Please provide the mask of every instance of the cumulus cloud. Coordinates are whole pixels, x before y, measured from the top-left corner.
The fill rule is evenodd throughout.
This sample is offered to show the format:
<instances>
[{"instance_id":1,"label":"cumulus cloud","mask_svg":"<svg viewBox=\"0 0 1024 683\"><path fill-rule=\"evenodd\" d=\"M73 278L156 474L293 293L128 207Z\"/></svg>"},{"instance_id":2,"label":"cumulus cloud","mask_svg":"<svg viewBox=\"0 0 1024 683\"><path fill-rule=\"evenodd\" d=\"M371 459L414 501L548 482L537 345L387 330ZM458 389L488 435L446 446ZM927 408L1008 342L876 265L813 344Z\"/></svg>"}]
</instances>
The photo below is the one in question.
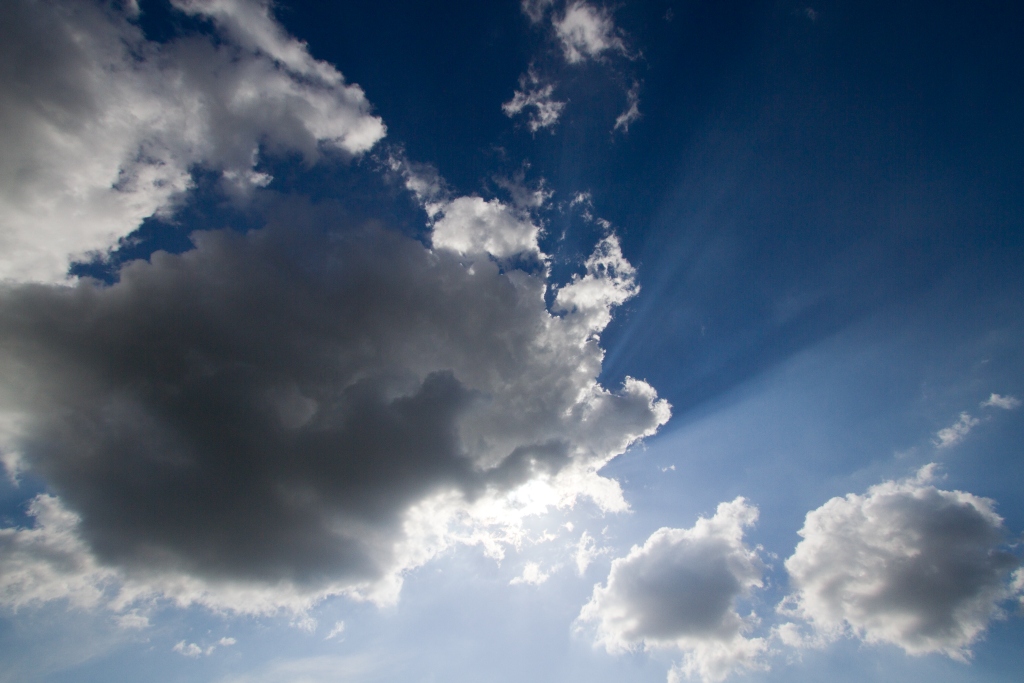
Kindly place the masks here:
<instances>
[{"instance_id":1,"label":"cumulus cloud","mask_svg":"<svg viewBox=\"0 0 1024 683\"><path fill-rule=\"evenodd\" d=\"M1000 408L1006 410L1012 410L1017 408L1021 405L1021 401L1017 398L1009 395L1005 396L996 393L992 393L988 399L980 404L983 407L991 407Z\"/></svg>"},{"instance_id":2,"label":"cumulus cloud","mask_svg":"<svg viewBox=\"0 0 1024 683\"><path fill-rule=\"evenodd\" d=\"M506 115L512 118L528 110L527 127L534 133L543 128L553 127L558 121L567 102L554 99L553 94L555 85L551 83L541 84L540 78L532 71L519 77L519 90L515 91L512 99L502 104L502 109Z\"/></svg>"},{"instance_id":3,"label":"cumulus cloud","mask_svg":"<svg viewBox=\"0 0 1024 683\"><path fill-rule=\"evenodd\" d=\"M109 250L150 216L169 214L193 184L192 170L197 167L222 172L226 182L244 191L269 183L270 177L256 170L261 152L298 152L311 162L326 148L352 156L369 150L386 132L359 86L346 83L338 70L311 57L304 44L287 35L272 17L269 3L256 0L174 0L178 10L212 22L216 36L182 36L161 45L148 40L132 20L138 8L97 1L11 0L0 8L0 208L0 279L51 282L64 280L70 261Z\"/></svg>"},{"instance_id":4,"label":"cumulus cloud","mask_svg":"<svg viewBox=\"0 0 1024 683\"><path fill-rule=\"evenodd\" d=\"M101 600L86 588L106 579L118 582L105 599L116 610L151 595L252 612L303 607L324 594L344 593L381 602L396 600L403 573L457 542L478 544L494 556L515 539L521 518L588 497L608 511L627 508L618 484L597 474L601 466L668 420L669 407L647 383L630 378L615 392L597 383L603 356L598 340L615 307L637 292L632 270L613 235L599 242L583 273L556 291L550 310L544 302L549 287L544 269L518 270L494 259L535 243L515 225L497 224L502 233L456 242L452 208L435 224L434 249L375 227L323 230L328 218L313 209L287 208L288 219L244 235L227 232L196 233L194 250L178 255L162 253L125 265L113 286L84 280L73 286L7 285L0 292L0 411L20 417L8 444L32 473L45 479L66 510L59 515L55 498L39 499L35 528L2 531L8 542L0 563L53 562L81 602ZM58 597L59 579L33 589L42 573L3 573L11 589L4 593L7 604Z\"/></svg>"},{"instance_id":5,"label":"cumulus cloud","mask_svg":"<svg viewBox=\"0 0 1024 683\"><path fill-rule=\"evenodd\" d=\"M100 566L85 544L77 535L78 516L62 506L57 498L51 495L41 494L31 500L27 512L35 521L33 528L0 528L0 604L15 609L54 600L67 600L70 605L83 608L95 607L103 600L105 586L117 578L113 569ZM138 625L138 621L129 619L124 626Z\"/></svg>"},{"instance_id":6,"label":"cumulus cloud","mask_svg":"<svg viewBox=\"0 0 1024 683\"><path fill-rule=\"evenodd\" d=\"M387 163L390 170L402 176L407 189L412 192L429 216L431 223L431 240L434 247L469 255L487 255L501 259L517 257L542 261L546 257L540 250L538 242L542 230L531 211L541 208L552 194L542 186L532 190L526 187L521 173L511 180L498 181L500 185L509 191L514 201L510 204L495 198L488 200L478 196L453 195L444 180L432 166L409 161L401 155L392 154Z\"/></svg>"},{"instance_id":7,"label":"cumulus cloud","mask_svg":"<svg viewBox=\"0 0 1024 683\"><path fill-rule=\"evenodd\" d=\"M564 57L569 64L581 63L589 58L595 59L612 50L626 55L626 47L608 10L596 7L581 0L576 0L569 5L561 16L553 18L552 23L562 48Z\"/></svg>"},{"instance_id":8,"label":"cumulus cloud","mask_svg":"<svg viewBox=\"0 0 1024 683\"><path fill-rule=\"evenodd\" d=\"M928 465L912 479L885 482L868 489L867 493L834 498L807 515L795 553L784 563L795 591L780 606L782 612L805 620L823 642L849 633L870 643L891 643L914 655L940 653L964 661L993 618L1001 617L1000 604L1015 593L1007 579L1019 560L1000 548L1006 539L1001 518L993 511L994 502L965 492L941 490L932 485L934 465Z\"/></svg>"},{"instance_id":9,"label":"cumulus cloud","mask_svg":"<svg viewBox=\"0 0 1024 683\"><path fill-rule=\"evenodd\" d=\"M539 585L547 581L550 576L550 572L543 571L540 564L536 562L527 562L524 566L523 571L519 576L515 577L510 581L510 585Z\"/></svg>"},{"instance_id":10,"label":"cumulus cloud","mask_svg":"<svg viewBox=\"0 0 1024 683\"><path fill-rule=\"evenodd\" d=\"M591 599L582 609L577 624L593 624L597 642L613 653L639 649L672 648L683 652L683 660L669 673L669 681L697 677L704 681L721 681L734 671L764 668L762 656L768 648L765 639L745 636L757 620L753 614L744 618L737 610L737 601L762 585L763 564L757 551L744 544L744 530L755 522L759 512L742 498L719 505L713 518L701 518L689 529L662 528L652 534L642 546L634 546L627 556L613 560L606 584L595 586Z\"/></svg>"},{"instance_id":11,"label":"cumulus cloud","mask_svg":"<svg viewBox=\"0 0 1024 683\"><path fill-rule=\"evenodd\" d=\"M470 254L489 254L501 258L524 254L539 254L538 240L540 229L527 213L517 211L498 199L486 200L477 196L461 196L437 206L437 217L433 225L432 242L435 247Z\"/></svg>"}]
</instances>

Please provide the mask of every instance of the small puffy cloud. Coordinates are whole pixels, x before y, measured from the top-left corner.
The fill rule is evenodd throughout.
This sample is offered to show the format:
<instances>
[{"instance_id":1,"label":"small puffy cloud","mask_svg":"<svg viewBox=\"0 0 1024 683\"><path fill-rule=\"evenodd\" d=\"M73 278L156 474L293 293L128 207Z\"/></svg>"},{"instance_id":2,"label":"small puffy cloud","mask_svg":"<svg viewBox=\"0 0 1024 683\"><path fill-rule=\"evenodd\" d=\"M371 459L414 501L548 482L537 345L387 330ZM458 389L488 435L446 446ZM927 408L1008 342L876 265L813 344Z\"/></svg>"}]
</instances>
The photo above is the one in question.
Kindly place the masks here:
<instances>
[{"instance_id":1,"label":"small puffy cloud","mask_svg":"<svg viewBox=\"0 0 1024 683\"><path fill-rule=\"evenodd\" d=\"M983 407L991 407L1000 408L1006 410L1012 410L1018 408L1021 404L1020 399L1009 395L1005 396L996 393L992 393L988 399L980 404Z\"/></svg>"},{"instance_id":2,"label":"small puffy cloud","mask_svg":"<svg viewBox=\"0 0 1024 683\"><path fill-rule=\"evenodd\" d=\"M576 550L574 558L578 574L582 577L590 565L597 557L608 552L608 548L599 548L594 537L584 530L576 546Z\"/></svg>"},{"instance_id":3,"label":"small puffy cloud","mask_svg":"<svg viewBox=\"0 0 1024 683\"><path fill-rule=\"evenodd\" d=\"M537 242L542 231L530 212L541 208L552 193L543 187L543 181L535 190L526 187L522 173L511 179L500 180L499 184L512 195L512 205L497 199L487 200L478 196L453 196L443 179L432 166L409 161L399 154L392 154L387 161L389 169L403 178L406 187L415 197L431 220L431 242L436 249L448 250L465 255L490 255L499 259L522 256L544 259Z\"/></svg>"},{"instance_id":4,"label":"small puffy cloud","mask_svg":"<svg viewBox=\"0 0 1024 683\"><path fill-rule=\"evenodd\" d=\"M569 5L561 16L553 18L552 22L557 36L560 41L566 61L571 64L581 63L588 58L598 58L605 52L616 51L626 55L626 47L608 10L596 7L582 0L576 0Z\"/></svg>"},{"instance_id":5,"label":"small puffy cloud","mask_svg":"<svg viewBox=\"0 0 1024 683\"><path fill-rule=\"evenodd\" d=\"M597 383L604 353L598 341L615 308L638 290L613 235L599 243L583 274L557 290L551 310L544 301L549 285L545 269L521 270L447 248L429 249L419 242L376 228L325 229L326 214L289 205L286 220L244 235L228 232L195 233L193 251L128 263L113 286L85 280L71 286L7 284L0 291L0 413L18 415L5 446L21 454L23 468L44 479L58 496L36 498L34 528L0 530L1 598L10 606L61 598L122 611L149 597L254 613L305 609L323 596L339 593L383 603L396 600L404 574L456 543L477 545L494 557L522 538L522 519L587 497L605 510L627 509L618 483L597 474L608 461L667 421L671 410L649 384L630 377L614 392ZM464 248L508 255L534 239L499 221L512 235L472 236Z\"/></svg>"},{"instance_id":6,"label":"small puffy cloud","mask_svg":"<svg viewBox=\"0 0 1024 683\"><path fill-rule=\"evenodd\" d=\"M514 578L510 581L510 585L539 585L547 581L550 576L550 572L546 572L542 570L540 564L536 562L527 562L524 567L522 574Z\"/></svg>"},{"instance_id":7,"label":"small puffy cloud","mask_svg":"<svg viewBox=\"0 0 1024 683\"><path fill-rule=\"evenodd\" d=\"M621 130L627 133L630 125L641 117L639 109L639 84L635 83L627 92L627 107L616 119L613 130Z\"/></svg>"},{"instance_id":8,"label":"small puffy cloud","mask_svg":"<svg viewBox=\"0 0 1024 683\"><path fill-rule=\"evenodd\" d=\"M970 646L979 639L992 619L1001 616L1000 604L1015 593L1007 578L1020 561L1000 548L1006 537L1001 518L993 511L993 501L960 491L939 490L931 482L934 465L928 465L914 478L871 486L866 493L834 498L807 514L795 552L785 563L794 591L780 606L780 611L808 622L820 643L849 633L869 643L891 643L914 655L941 653L962 661L970 656Z\"/></svg>"},{"instance_id":9,"label":"small puffy cloud","mask_svg":"<svg viewBox=\"0 0 1024 683\"><path fill-rule=\"evenodd\" d=\"M966 412L962 412L956 422L948 427L939 430L936 434L935 445L939 448L948 448L958 444L969 434L972 429L980 423L980 420L971 416Z\"/></svg>"},{"instance_id":10,"label":"small puffy cloud","mask_svg":"<svg viewBox=\"0 0 1024 683\"><path fill-rule=\"evenodd\" d=\"M518 211L497 199L488 200L474 196L461 196L438 206L439 217L433 223L432 242L435 248L447 249L466 254L490 254L500 259L522 254L539 254L538 239L540 229L528 214Z\"/></svg>"},{"instance_id":11,"label":"small puffy cloud","mask_svg":"<svg viewBox=\"0 0 1024 683\"><path fill-rule=\"evenodd\" d=\"M186 657L197 658L204 654L208 655L212 653L213 648L212 647L205 650L195 643L187 643L184 639L174 645L173 651L178 653Z\"/></svg>"},{"instance_id":12,"label":"small puffy cloud","mask_svg":"<svg viewBox=\"0 0 1024 683\"><path fill-rule=\"evenodd\" d=\"M532 70L527 74L520 76L519 83L519 90L515 91L512 99L502 104L502 109L506 115L512 118L526 111L527 115L527 125L531 132L535 133L540 129L554 126L558 121L567 102L554 99L553 94L555 85L551 83L541 84L539 77Z\"/></svg>"},{"instance_id":13,"label":"small puffy cloud","mask_svg":"<svg viewBox=\"0 0 1024 683\"><path fill-rule=\"evenodd\" d=\"M669 674L670 681L696 677L708 682L721 681L735 671L765 668L762 658L768 647L764 639L745 637L757 618L740 616L736 601L762 585L763 564L757 551L744 544L744 530L757 520L758 511L740 498L719 505L713 518L701 518L689 529L662 528L652 534L642 546L634 546L627 556L613 560L606 585L596 585L590 601L584 606L576 623L594 625L596 641L612 653L638 649L673 648L683 652L683 659Z\"/></svg>"},{"instance_id":14,"label":"small puffy cloud","mask_svg":"<svg viewBox=\"0 0 1024 683\"><path fill-rule=\"evenodd\" d=\"M271 177L256 170L261 151L299 153L312 162L327 148L352 156L369 150L386 132L359 86L347 83L335 68L310 56L304 44L286 34L272 16L269 3L256 0L174 0L176 9L211 21L217 35L180 37L160 45L146 39L136 22L131 4L83 0L9 1L0 10L0 279L49 282L64 281L70 261L112 249L148 217L170 214L193 185L192 170L197 167L221 172L229 185L244 192L267 184Z\"/></svg>"},{"instance_id":15,"label":"small puffy cloud","mask_svg":"<svg viewBox=\"0 0 1024 683\"><path fill-rule=\"evenodd\" d=\"M344 634L346 626L344 621L338 620L331 629L328 634L325 638L325 640L330 640L338 637Z\"/></svg>"}]
</instances>

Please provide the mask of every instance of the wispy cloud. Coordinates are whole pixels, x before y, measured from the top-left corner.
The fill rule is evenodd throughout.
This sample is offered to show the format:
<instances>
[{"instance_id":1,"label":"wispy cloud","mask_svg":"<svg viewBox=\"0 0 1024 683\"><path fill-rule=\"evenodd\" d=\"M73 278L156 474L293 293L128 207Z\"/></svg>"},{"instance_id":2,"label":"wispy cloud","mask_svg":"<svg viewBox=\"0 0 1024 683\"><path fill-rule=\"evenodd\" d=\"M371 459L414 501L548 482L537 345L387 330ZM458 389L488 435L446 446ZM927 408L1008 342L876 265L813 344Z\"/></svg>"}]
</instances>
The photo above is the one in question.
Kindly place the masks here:
<instances>
[{"instance_id":1,"label":"wispy cloud","mask_svg":"<svg viewBox=\"0 0 1024 683\"><path fill-rule=\"evenodd\" d=\"M1008 395L1004 396L993 392L988 399L980 404L981 407L993 407L1008 410L1012 410L1018 408L1021 404L1021 400L1013 396Z\"/></svg>"},{"instance_id":2,"label":"wispy cloud","mask_svg":"<svg viewBox=\"0 0 1024 683\"><path fill-rule=\"evenodd\" d=\"M567 102L556 100L553 96L555 85L550 83L542 84L535 72L531 70L519 78L519 90L515 91L512 99L502 104L502 109L507 116L513 118L523 112L528 111L527 125L531 132L536 132L540 129L553 127L558 121Z\"/></svg>"},{"instance_id":3,"label":"wispy cloud","mask_svg":"<svg viewBox=\"0 0 1024 683\"><path fill-rule=\"evenodd\" d=\"M939 430L936 434L935 445L939 448L948 448L958 444L969 434L972 429L980 423L979 419L973 417L966 412L962 412L956 422L948 427Z\"/></svg>"},{"instance_id":4,"label":"wispy cloud","mask_svg":"<svg viewBox=\"0 0 1024 683\"><path fill-rule=\"evenodd\" d=\"M632 87L627 91L627 108L616 119L613 130L621 130L624 132L628 132L630 125L641 117L639 109L639 83L634 83Z\"/></svg>"}]
</instances>

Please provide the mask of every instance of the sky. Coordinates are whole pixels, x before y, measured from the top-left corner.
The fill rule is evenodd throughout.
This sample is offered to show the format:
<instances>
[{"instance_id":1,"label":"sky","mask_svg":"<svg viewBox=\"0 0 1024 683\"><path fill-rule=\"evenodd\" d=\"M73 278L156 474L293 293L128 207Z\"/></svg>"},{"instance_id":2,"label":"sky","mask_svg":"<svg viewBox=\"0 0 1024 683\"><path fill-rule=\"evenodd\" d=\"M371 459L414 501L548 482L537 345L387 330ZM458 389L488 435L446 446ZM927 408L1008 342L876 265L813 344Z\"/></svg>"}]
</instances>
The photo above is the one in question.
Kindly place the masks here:
<instances>
[{"instance_id":1,"label":"sky","mask_svg":"<svg viewBox=\"0 0 1024 683\"><path fill-rule=\"evenodd\" d=\"M608 682L1017 681L1024 648L1024 53L1022 9L1010 3L515 0L488 2L319 2L301 0L9 0L0 6L0 662L0 682L149 681L160 683Z\"/></svg>"}]
</instances>

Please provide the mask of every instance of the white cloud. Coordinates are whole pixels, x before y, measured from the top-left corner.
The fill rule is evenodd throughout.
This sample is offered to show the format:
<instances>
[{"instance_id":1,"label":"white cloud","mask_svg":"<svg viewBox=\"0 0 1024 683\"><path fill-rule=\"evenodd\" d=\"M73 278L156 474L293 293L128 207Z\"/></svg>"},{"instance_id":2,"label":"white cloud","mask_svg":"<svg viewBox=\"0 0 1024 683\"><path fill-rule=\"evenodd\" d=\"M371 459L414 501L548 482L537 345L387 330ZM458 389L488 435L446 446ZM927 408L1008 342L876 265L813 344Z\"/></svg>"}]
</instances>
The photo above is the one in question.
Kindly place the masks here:
<instances>
[{"instance_id":1,"label":"white cloud","mask_svg":"<svg viewBox=\"0 0 1024 683\"><path fill-rule=\"evenodd\" d=\"M642 546L634 546L628 555L613 561L606 585L596 585L590 601L582 609L577 624L594 624L596 641L612 653L638 649L668 648L681 650L684 659L669 673L669 681L697 677L706 682L721 681L735 671L767 668L762 660L768 646L763 638L749 638L745 635L756 621L756 616L742 617L737 611L736 602L762 584L763 564L757 552L743 543L744 529L757 521L757 509L740 498L719 505L713 518L700 518L690 529L662 528L652 534Z\"/></svg>"},{"instance_id":2,"label":"white cloud","mask_svg":"<svg viewBox=\"0 0 1024 683\"><path fill-rule=\"evenodd\" d=\"M547 581L550 576L550 572L546 572L542 570L540 564L536 562L527 562L524 567L522 574L514 578L510 581L510 585L539 585Z\"/></svg>"},{"instance_id":3,"label":"white cloud","mask_svg":"<svg viewBox=\"0 0 1024 683\"><path fill-rule=\"evenodd\" d=\"M939 430L936 435L935 445L939 448L947 448L959 444L969 434L972 429L980 423L980 420L971 416L966 412L962 412L956 422L950 426Z\"/></svg>"},{"instance_id":4,"label":"white cloud","mask_svg":"<svg viewBox=\"0 0 1024 683\"><path fill-rule=\"evenodd\" d=\"M1009 395L1005 396L996 393L992 393L988 399L980 404L983 407L994 407L1009 410L1015 409L1021 405L1021 401L1017 398Z\"/></svg>"},{"instance_id":5,"label":"white cloud","mask_svg":"<svg viewBox=\"0 0 1024 683\"><path fill-rule=\"evenodd\" d=\"M71 606L83 608L93 607L101 603L104 597L104 588L117 578L114 571L99 564L76 533L79 520L78 516L64 508L55 496L40 494L33 499L28 508L28 513L36 522L32 528L0 528L0 604L13 609L64 598Z\"/></svg>"},{"instance_id":6,"label":"white cloud","mask_svg":"<svg viewBox=\"0 0 1024 683\"><path fill-rule=\"evenodd\" d=\"M346 626L344 621L338 620L334 625L325 638L325 640L330 640L335 638L344 634Z\"/></svg>"},{"instance_id":7,"label":"white cloud","mask_svg":"<svg viewBox=\"0 0 1024 683\"><path fill-rule=\"evenodd\" d=\"M621 129L627 133L630 125L641 117L639 109L639 83L635 83L627 92L627 108L616 119L613 130L617 130Z\"/></svg>"},{"instance_id":8,"label":"white cloud","mask_svg":"<svg viewBox=\"0 0 1024 683\"><path fill-rule=\"evenodd\" d=\"M606 9L601 9L581 0L576 0L569 5L562 16L554 18L552 22L562 46L564 57L571 64L581 63L588 58L598 58L605 52L616 51L626 55L626 48L610 14Z\"/></svg>"},{"instance_id":9,"label":"white cloud","mask_svg":"<svg viewBox=\"0 0 1024 683\"><path fill-rule=\"evenodd\" d=\"M540 129L554 126L558 121L567 102L554 99L553 94L555 85L550 83L541 85L539 77L532 71L519 77L519 90L515 91L512 99L502 104L502 109L506 115L512 118L529 109L527 125L531 132L536 133Z\"/></svg>"},{"instance_id":10,"label":"white cloud","mask_svg":"<svg viewBox=\"0 0 1024 683\"><path fill-rule=\"evenodd\" d=\"M941 653L962 661L970 656L970 646L980 638L991 619L1000 617L1000 603L1014 594L1006 579L1019 560L999 548L1004 541L1002 519L993 511L993 501L964 492L939 490L931 482L934 465L924 467L915 478L873 485L866 493L834 498L807 515L795 553L784 562L795 591L781 604L780 611L807 621L821 642L849 633L869 643L891 643L914 655Z\"/></svg>"},{"instance_id":11,"label":"white cloud","mask_svg":"<svg viewBox=\"0 0 1024 683\"><path fill-rule=\"evenodd\" d=\"M576 551L574 557L578 574L582 577L593 560L609 551L609 548L599 548L594 537L584 530L576 546Z\"/></svg>"},{"instance_id":12,"label":"white cloud","mask_svg":"<svg viewBox=\"0 0 1024 683\"><path fill-rule=\"evenodd\" d=\"M210 652L205 651L195 643L187 643L184 639L173 646L173 651L183 655L184 657L196 658L204 654L211 654L213 648L210 648Z\"/></svg>"},{"instance_id":13,"label":"white cloud","mask_svg":"<svg viewBox=\"0 0 1024 683\"><path fill-rule=\"evenodd\" d=\"M6 66L0 78L0 279L58 282L64 279L71 260L112 248L149 216L170 214L193 183L190 170L197 166L223 172L227 182L242 190L267 184L271 178L255 170L261 147L270 152L299 152L312 162L325 147L356 155L369 149L386 133L381 120L369 113L370 106L359 86L346 84L337 69L310 56L304 44L287 35L273 19L267 2L242 0L176 1L181 10L211 19L220 31L215 39L191 35L160 45L147 41L132 19L131 6L122 12L100 1L12 0L3 4L0 26L0 59Z\"/></svg>"},{"instance_id":14,"label":"white cloud","mask_svg":"<svg viewBox=\"0 0 1024 683\"><path fill-rule=\"evenodd\" d=\"M502 259L520 255L543 259L538 243L541 229L532 216L530 211L541 208L552 194L542 186L532 191L526 188L520 177L500 183L512 194L513 204L508 204L497 199L486 200L478 196L453 196L443 179L431 165L412 162L395 154L388 159L390 170L401 175L408 190L413 193L432 221L431 241L434 247L469 255L489 255Z\"/></svg>"},{"instance_id":15,"label":"white cloud","mask_svg":"<svg viewBox=\"0 0 1024 683\"><path fill-rule=\"evenodd\" d=\"M499 258L504 258L521 254L539 254L538 240L540 229L527 214L518 211L496 199L487 200L474 196L462 196L438 206L439 217L433 223L432 242L435 248L448 249L467 254L490 254Z\"/></svg>"}]
</instances>

